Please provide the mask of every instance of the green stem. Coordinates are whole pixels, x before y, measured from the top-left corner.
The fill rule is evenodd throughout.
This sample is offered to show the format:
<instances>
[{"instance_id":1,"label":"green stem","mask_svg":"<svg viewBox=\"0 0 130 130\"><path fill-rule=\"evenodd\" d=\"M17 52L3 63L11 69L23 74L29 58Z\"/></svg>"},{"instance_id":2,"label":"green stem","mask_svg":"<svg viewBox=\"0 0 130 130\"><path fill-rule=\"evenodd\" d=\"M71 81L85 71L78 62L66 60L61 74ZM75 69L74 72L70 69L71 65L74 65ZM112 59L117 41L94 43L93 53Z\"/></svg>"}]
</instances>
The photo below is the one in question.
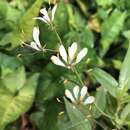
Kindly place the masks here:
<instances>
[{"instance_id":1,"label":"green stem","mask_svg":"<svg viewBox=\"0 0 130 130\"><path fill-rule=\"evenodd\" d=\"M102 114L103 115L113 120L114 118L110 116L103 111L98 107L96 103L94 103L95 106Z\"/></svg>"},{"instance_id":2,"label":"green stem","mask_svg":"<svg viewBox=\"0 0 130 130\"><path fill-rule=\"evenodd\" d=\"M52 24L54 23L50 23L50 25L52 29L55 33L58 39L60 44L63 44L61 39L54 25Z\"/></svg>"},{"instance_id":3,"label":"green stem","mask_svg":"<svg viewBox=\"0 0 130 130\"><path fill-rule=\"evenodd\" d=\"M58 50L46 49L45 50L45 51L56 52L58 52Z\"/></svg>"},{"instance_id":4,"label":"green stem","mask_svg":"<svg viewBox=\"0 0 130 130\"><path fill-rule=\"evenodd\" d=\"M78 72L76 68L74 66L72 69L73 73L74 72L82 86L84 86L85 85L80 77Z\"/></svg>"}]
</instances>

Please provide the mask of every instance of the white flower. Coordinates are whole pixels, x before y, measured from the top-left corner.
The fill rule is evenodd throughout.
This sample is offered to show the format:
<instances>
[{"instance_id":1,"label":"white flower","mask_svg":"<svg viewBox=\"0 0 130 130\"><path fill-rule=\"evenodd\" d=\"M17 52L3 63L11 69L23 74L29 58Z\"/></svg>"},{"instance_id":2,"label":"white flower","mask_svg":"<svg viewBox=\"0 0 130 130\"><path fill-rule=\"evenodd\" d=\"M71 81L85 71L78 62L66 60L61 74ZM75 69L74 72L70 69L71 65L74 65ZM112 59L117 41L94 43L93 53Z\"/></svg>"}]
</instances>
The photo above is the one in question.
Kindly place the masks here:
<instances>
[{"instance_id":1,"label":"white flower","mask_svg":"<svg viewBox=\"0 0 130 130\"><path fill-rule=\"evenodd\" d=\"M34 27L33 30L33 38L34 42L33 40L30 44L31 45L25 44L26 45L38 51L44 51L44 49L41 44L39 38L39 36L40 32L38 27Z\"/></svg>"},{"instance_id":2,"label":"white flower","mask_svg":"<svg viewBox=\"0 0 130 130\"><path fill-rule=\"evenodd\" d=\"M75 86L73 89L73 90L72 94L67 88L65 91L65 96L70 99L72 103L77 104L85 104L83 105L92 104L95 100L96 99L92 96L85 97L87 96L87 87L85 86L82 87L80 91L80 89L79 86Z\"/></svg>"},{"instance_id":3,"label":"white flower","mask_svg":"<svg viewBox=\"0 0 130 130\"><path fill-rule=\"evenodd\" d=\"M87 48L83 48L77 55L77 44L75 41L69 48L68 46L68 51L67 53L63 45L60 45L59 50L59 52L60 56L52 56L51 59L53 63L60 66L65 67L69 69L71 68L82 60L86 55L88 51L88 50Z\"/></svg>"},{"instance_id":4,"label":"white flower","mask_svg":"<svg viewBox=\"0 0 130 130\"><path fill-rule=\"evenodd\" d=\"M46 8L41 9L40 12L42 15L42 17L37 17L33 19L38 19L44 21L42 22L48 23L52 22L54 19L55 13L57 8L57 4L56 4L51 11L51 15L49 15L48 10L47 12Z\"/></svg>"}]
</instances>

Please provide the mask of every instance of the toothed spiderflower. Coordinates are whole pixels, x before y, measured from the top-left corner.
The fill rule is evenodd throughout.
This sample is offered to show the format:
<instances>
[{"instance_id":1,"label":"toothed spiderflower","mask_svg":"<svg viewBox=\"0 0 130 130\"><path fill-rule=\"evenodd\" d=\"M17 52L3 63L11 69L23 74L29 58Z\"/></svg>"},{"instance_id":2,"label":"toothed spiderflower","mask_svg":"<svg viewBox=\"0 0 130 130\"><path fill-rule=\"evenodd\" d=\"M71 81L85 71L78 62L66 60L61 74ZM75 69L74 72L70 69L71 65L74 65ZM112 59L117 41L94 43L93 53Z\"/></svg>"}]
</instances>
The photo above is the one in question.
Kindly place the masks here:
<instances>
[{"instance_id":1,"label":"toothed spiderflower","mask_svg":"<svg viewBox=\"0 0 130 130\"><path fill-rule=\"evenodd\" d=\"M57 3L52 9L50 12L51 12L49 16L49 13L46 9L46 8L41 9L40 12L42 15L41 17L37 17L33 19L38 19L43 21L44 22L48 24L54 20L55 13L57 8Z\"/></svg>"},{"instance_id":2,"label":"toothed spiderflower","mask_svg":"<svg viewBox=\"0 0 130 130\"><path fill-rule=\"evenodd\" d=\"M88 51L88 50L87 48L83 48L77 55L77 44L75 41L69 48L68 46L68 51L67 53L63 45L60 45L59 50L59 55L57 56L52 56L51 59L53 63L60 66L65 67L69 69L70 69L75 65L81 61L86 55Z\"/></svg>"},{"instance_id":3,"label":"toothed spiderflower","mask_svg":"<svg viewBox=\"0 0 130 130\"><path fill-rule=\"evenodd\" d=\"M84 104L82 105L92 104L95 100L96 99L92 96L85 97L87 96L87 87L85 86L83 86L80 90L79 86L75 86L73 89L73 92L70 92L67 88L65 91L65 96L70 99L72 103L77 104Z\"/></svg>"},{"instance_id":4,"label":"toothed spiderflower","mask_svg":"<svg viewBox=\"0 0 130 130\"><path fill-rule=\"evenodd\" d=\"M40 42L39 37L40 32L38 27L34 27L33 30L33 40L35 40L31 42L30 45L26 44L25 45L34 49L38 51L44 51L44 46L43 48Z\"/></svg>"}]
</instances>

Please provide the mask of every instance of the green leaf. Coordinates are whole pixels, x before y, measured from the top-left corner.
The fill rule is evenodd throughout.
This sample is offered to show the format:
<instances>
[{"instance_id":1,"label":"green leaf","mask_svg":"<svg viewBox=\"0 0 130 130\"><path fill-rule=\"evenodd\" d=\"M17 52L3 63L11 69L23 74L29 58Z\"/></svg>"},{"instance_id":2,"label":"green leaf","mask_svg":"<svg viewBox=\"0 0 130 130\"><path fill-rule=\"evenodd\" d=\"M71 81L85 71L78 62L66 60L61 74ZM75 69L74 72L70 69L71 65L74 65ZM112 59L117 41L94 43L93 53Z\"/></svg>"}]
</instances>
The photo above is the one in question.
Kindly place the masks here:
<instances>
[{"instance_id":1,"label":"green leaf","mask_svg":"<svg viewBox=\"0 0 130 130\"><path fill-rule=\"evenodd\" d=\"M44 114L44 118L41 119L43 120L39 120L39 123L38 130L58 130L58 126L57 122L59 122L57 120L59 112L61 112L61 107L59 103L56 103L58 102L54 99L55 100L51 100L46 103L45 108L46 106Z\"/></svg>"},{"instance_id":2,"label":"green leaf","mask_svg":"<svg viewBox=\"0 0 130 130\"><path fill-rule=\"evenodd\" d=\"M20 67L14 71L10 73L8 73L5 75L3 76L2 74L2 81L5 86L10 92L14 93L18 90L22 88L24 84L26 79L24 67ZM6 68L5 68L3 69L2 69L2 73L5 73L3 71L6 71Z\"/></svg>"},{"instance_id":3,"label":"green leaf","mask_svg":"<svg viewBox=\"0 0 130 130\"><path fill-rule=\"evenodd\" d=\"M68 17L67 8L65 3L64 0L60 0L60 3L59 3L56 11L55 18L54 20L58 31L60 35L63 35L68 32L69 25L68 22Z\"/></svg>"},{"instance_id":4,"label":"green leaf","mask_svg":"<svg viewBox=\"0 0 130 130\"><path fill-rule=\"evenodd\" d=\"M125 120L127 117L129 113L130 115L130 103L128 103L123 109L120 115L121 120Z\"/></svg>"},{"instance_id":5,"label":"green leaf","mask_svg":"<svg viewBox=\"0 0 130 130\"><path fill-rule=\"evenodd\" d=\"M64 98L65 102L67 113L69 117L72 124L72 128L74 128L74 130L91 130L91 126L89 120L86 118L85 117L80 111L79 109L72 104L70 103L65 99Z\"/></svg>"},{"instance_id":6,"label":"green leaf","mask_svg":"<svg viewBox=\"0 0 130 130\"><path fill-rule=\"evenodd\" d=\"M36 112L31 114L31 120L35 121L36 126L37 124L38 130L43 130L43 121L45 114L44 115L45 111L43 108L42 110L41 110L38 112Z\"/></svg>"},{"instance_id":7,"label":"green leaf","mask_svg":"<svg viewBox=\"0 0 130 130\"><path fill-rule=\"evenodd\" d=\"M130 44L127 52L127 53L123 62L122 65L120 72L119 79L119 86L121 87L125 87L126 83L129 87L130 83L129 85L130 77L130 68L129 70L130 64Z\"/></svg>"},{"instance_id":8,"label":"green leaf","mask_svg":"<svg viewBox=\"0 0 130 130\"><path fill-rule=\"evenodd\" d=\"M87 47L92 48L94 47L94 37L92 31L87 27L85 27L83 31L81 32L83 33L78 34L79 36L80 41L79 42L83 47Z\"/></svg>"},{"instance_id":9,"label":"green leaf","mask_svg":"<svg viewBox=\"0 0 130 130\"><path fill-rule=\"evenodd\" d=\"M117 89L118 83L117 82L111 75L104 71L98 68L94 68L90 73L91 75L95 77L95 78L101 85L103 87L113 96L116 97L117 93Z\"/></svg>"},{"instance_id":10,"label":"green leaf","mask_svg":"<svg viewBox=\"0 0 130 130\"><path fill-rule=\"evenodd\" d=\"M74 41L78 43L79 45L80 43L79 47L80 45L83 49L83 47L92 48L94 47L94 36L91 30L86 26L82 29L82 32L74 30L72 30L65 35L65 38L69 44L73 42Z\"/></svg>"},{"instance_id":11,"label":"green leaf","mask_svg":"<svg viewBox=\"0 0 130 130\"><path fill-rule=\"evenodd\" d=\"M105 110L106 104L106 91L104 91L104 88L100 88L102 87L98 88L96 94L95 98L95 102L96 106L98 106L103 112ZM94 105L93 113L94 111L94 117L97 118L98 118L102 115L96 107Z\"/></svg>"},{"instance_id":12,"label":"green leaf","mask_svg":"<svg viewBox=\"0 0 130 130\"><path fill-rule=\"evenodd\" d=\"M37 84L38 74L35 74L33 75L28 79L23 88L21 88L21 90L16 94L15 95L9 92L3 87L1 85L0 90L0 98L1 96L0 101L0 130L3 130L7 124L8 124L14 121L21 115L27 111L31 106L33 102L35 96L36 88Z\"/></svg>"},{"instance_id":13,"label":"green leaf","mask_svg":"<svg viewBox=\"0 0 130 130\"><path fill-rule=\"evenodd\" d=\"M23 16L20 21L19 25L20 33L22 33L23 31L22 37L21 35L23 41L25 41L30 40L30 39L32 36L32 31L35 24L35 20L32 18L35 18L39 13L40 8L43 2L43 0L36 0L35 2L27 11Z\"/></svg>"},{"instance_id":14,"label":"green leaf","mask_svg":"<svg viewBox=\"0 0 130 130\"><path fill-rule=\"evenodd\" d=\"M113 1L114 0L96 0L96 1L98 5L98 6L102 6L103 8L107 8L106 7L111 5Z\"/></svg>"},{"instance_id":15,"label":"green leaf","mask_svg":"<svg viewBox=\"0 0 130 130\"><path fill-rule=\"evenodd\" d=\"M126 12L123 12L123 13L119 11L115 10L103 23L101 26L101 36L102 36L101 40L101 44L103 48L102 52L101 50L101 55L104 56L112 43L113 42L114 42L117 37L118 36L120 32L123 28L124 21L126 17Z\"/></svg>"},{"instance_id":16,"label":"green leaf","mask_svg":"<svg viewBox=\"0 0 130 130\"><path fill-rule=\"evenodd\" d=\"M19 25L17 25L18 27L16 29L11 32L7 33L3 38L0 43L1 45L5 45L9 43L11 43L11 47L13 48L21 44L21 41L29 41L31 39L32 35L32 31L33 27L35 24L35 20L33 18L37 16L39 12L41 6L43 2L43 0L36 0L34 4L28 9L26 13L22 16L17 24Z\"/></svg>"},{"instance_id":17,"label":"green leaf","mask_svg":"<svg viewBox=\"0 0 130 130\"><path fill-rule=\"evenodd\" d=\"M129 41L130 39L130 30L125 31L123 33L124 37L128 39Z\"/></svg>"},{"instance_id":18,"label":"green leaf","mask_svg":"<svg viewBox=\"0 0 130 130\"><path fill-rule=\"evenodd\" d=\"M3 66L1 67L12 69L10 70L15 70L17 68L22 65L22 63L18 58L6 55L2 53L0 53L0 67Z\"/></svg>"},{"instance_id":19,"label":"green leaf","mask_svg":"<svg viewBox=\"0 0 130 130\"><path fill-rule=\"evenodd\" d=\"M1 6L0 11L0 22L1 24L1 20L6 17L7 13L7 2L3 1L0 1L0 8Z\"/></svg>"}]
</instances>

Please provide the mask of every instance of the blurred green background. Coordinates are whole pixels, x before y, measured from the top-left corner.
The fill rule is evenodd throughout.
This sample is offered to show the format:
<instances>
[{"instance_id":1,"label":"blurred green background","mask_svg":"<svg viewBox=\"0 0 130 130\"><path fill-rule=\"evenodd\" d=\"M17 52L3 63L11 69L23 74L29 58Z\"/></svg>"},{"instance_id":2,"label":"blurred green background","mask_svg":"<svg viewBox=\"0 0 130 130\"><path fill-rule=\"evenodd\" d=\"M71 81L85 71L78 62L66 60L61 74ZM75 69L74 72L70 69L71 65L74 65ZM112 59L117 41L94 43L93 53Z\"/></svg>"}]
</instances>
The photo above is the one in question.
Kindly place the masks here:
<instances>
[{"instance_id":1,"label":"blurred green background","mask_svg":"<svg viewBox=\"0 0 130 130\"><path fill-rule=\"evenodd\" d=\"M65 46L68 47L73 42L77 42L81 48L86 47L89 49L86 59L77 66L79 73L93 95L97 95L98 99L101 104L101 108L104 112L109 106L116 106L115 99L112 97L106 97L107 93L104 89L100 88L96 91L99 86L93 76L88 74L88 70L95 67L100 67L112 75L116 79L118 79L120 69L128 47L128 42L130 38L130 0L54 0L0 0L0 130L78 130L92 130L89 125L93 123L93 130L103 129L100 125L93 122L87 123L82 127L82 123L83 117L76 120L70 119L72 115L79 116L80 113L76 110L69 115L67 111L71 110L72 106L68 103L66 103L66 110L63 98L65 88L71 88L75 85L68 80L76 81L75 75L69 71L52 64L50 60L51 55L56 53L42 52L37 52L31 49L26 46L22 45L22 41L28 44L32 41L32 31L34 26L39 26L40 32L40 39L42 46L46 45L46 48L53 49L58 49L58 40L56 35L46 23L33 19L41 14L39 12L41 8L46 7L47 9L57 3L58 7L56 11L54 22L56 29L60 36ZM107 130L114 128L112 123L95 110L94 118L96 118L103 126ZM107 98L112 98L114 102L107 102ZM112 115L114 113L114 109L110 110ZM77 122L81 122L79 126ZM60 102L56 101L60 99Z\"/></svg>"}]
</instances>

